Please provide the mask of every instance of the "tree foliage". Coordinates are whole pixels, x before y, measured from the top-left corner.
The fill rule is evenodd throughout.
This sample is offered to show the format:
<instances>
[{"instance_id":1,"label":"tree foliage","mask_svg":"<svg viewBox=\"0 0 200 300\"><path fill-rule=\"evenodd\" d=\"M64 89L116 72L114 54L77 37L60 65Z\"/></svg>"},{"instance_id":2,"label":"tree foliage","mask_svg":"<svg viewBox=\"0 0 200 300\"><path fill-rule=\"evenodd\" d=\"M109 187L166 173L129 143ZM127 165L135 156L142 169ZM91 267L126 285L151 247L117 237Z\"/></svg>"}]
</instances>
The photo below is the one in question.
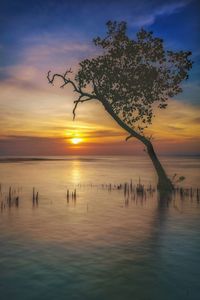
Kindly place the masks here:
<instances>
[{"instance_id":1,"label":"tree foliage","mask_svg":"<svg viewBox=\"0 0 200 300\"><path fill-rule=\"evenodd\" d=\"M162 109L166 108L168 99L183 91L180 85L183 80L188 78L188 72L192 66L192 62L190 59L191 52L187 51L179 51L177 52L166 50L162 39L154 37L153 33L142 29L137 34L136 39L129 38L127 34L127 26L125 22L118 23L109 21L107 24L107 35L103 38L98 37L93 40L94 44L102 50L102 54L92 58L83 60L80 64L79 70L75 77L75 81L77 85L77 89L81 91L86 90L91 90L90 95L101 101L105 101L111 106L113 111L117 115L129 126L139 133L143 133L143 130L151 124L155 107Z\"/></svg>"}]
</instances>

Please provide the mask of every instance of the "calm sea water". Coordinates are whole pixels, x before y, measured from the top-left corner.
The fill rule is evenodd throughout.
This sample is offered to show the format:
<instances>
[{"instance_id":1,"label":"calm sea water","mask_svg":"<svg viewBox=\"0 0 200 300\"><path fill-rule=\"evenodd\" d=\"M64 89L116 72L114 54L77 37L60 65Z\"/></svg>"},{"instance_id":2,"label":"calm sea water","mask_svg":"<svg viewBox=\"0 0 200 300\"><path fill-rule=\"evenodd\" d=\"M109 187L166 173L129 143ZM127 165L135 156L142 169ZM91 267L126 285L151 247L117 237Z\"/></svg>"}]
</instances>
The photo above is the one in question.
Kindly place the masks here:
<instances>
[{"instance_id":1,"label":"calm sea water","mask_svg":"<svg viewBox=\"0 0 200 300\"><path fill-rule=\"evenodd\" d=\"M106 300L114 299L125 300L133 299L140 300L169 300L200 299L200 204L195 196L173 196L170 202L165 202L156 192L149 192L143 196L138 195L130 196L124 195L124 191L116 188L121 184L128 182L132 179L133 185L138 183L139 178L146 187L155 186L155 175L151 164L148 159L141 157L69 157L63 161L34 161L8 162L0 163L0 180L1 184L0 201L6 202L9 195L9 187L12 186L12 198L19 194L19 205L15 206L2 208L0 215L0 299L5 300L55 299ZM185 187L200 188L200 159L196 157L162 158L162 160L170 177L175 173L187 177L181 185ZM39 193L38 205L33 204L32 198L33 186ZM72 199L71 194L76 189L77 197ZM70 194L68 200L66 194L68 189Z\"/></svg>"}]
</instances>

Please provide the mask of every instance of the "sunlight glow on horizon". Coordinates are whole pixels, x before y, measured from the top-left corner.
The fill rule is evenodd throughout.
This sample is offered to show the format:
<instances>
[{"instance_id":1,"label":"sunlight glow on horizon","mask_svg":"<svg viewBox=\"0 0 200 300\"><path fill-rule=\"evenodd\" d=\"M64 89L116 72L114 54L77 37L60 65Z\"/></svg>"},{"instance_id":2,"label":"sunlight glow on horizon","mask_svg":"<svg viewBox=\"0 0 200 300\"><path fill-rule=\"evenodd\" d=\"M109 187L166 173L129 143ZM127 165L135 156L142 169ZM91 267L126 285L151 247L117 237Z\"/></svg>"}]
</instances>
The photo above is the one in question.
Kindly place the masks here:
<instances>
[{"instance_id":1,"label":"sunlight glow on horizon","mask_svg":"<svg viewBox=\"0 0 200 300\"><path fill-rule=\"evenodd\" d=\"M84 140L83 139L78 137L75 137L71 138L71 143L75 145L80 143Z\"/></svg>"}]
</instances>

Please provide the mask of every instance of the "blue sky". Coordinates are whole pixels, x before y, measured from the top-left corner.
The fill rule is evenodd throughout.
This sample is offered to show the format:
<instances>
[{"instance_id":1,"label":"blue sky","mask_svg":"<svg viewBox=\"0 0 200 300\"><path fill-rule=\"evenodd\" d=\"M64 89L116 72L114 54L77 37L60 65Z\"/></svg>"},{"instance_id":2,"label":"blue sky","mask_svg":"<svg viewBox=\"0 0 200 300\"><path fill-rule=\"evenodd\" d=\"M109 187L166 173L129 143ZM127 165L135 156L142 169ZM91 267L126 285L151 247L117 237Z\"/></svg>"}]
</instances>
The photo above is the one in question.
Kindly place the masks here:
<instances>
[{"instance_id":1,"label":"blue sky","mask_svg":"<svg viewBox=\"0 0 200 300\"><path fill-rule=\"evenodd\" d=\"M104 34L105 30L105 22L110 19L113 20L123 20L127 21L130 35L134 36L134 33L142 26L148 29L153 30L155 34L164 38L166 44L169 48L176 49L191 50L193 53L193 59L195 62L190 78L190 84L185 83L185 93L181 98L194 103L198 103L198 95L199 91L198 87L200 50L198 33L200 28L198 18L200 7L197 1L193 0L161 1L163 0L140 1L136 0L112 1L95 1L45 0L41 1L35 0L17 0L13 1L9 0L1 0L0 21L0 29L1 39L0 43L1 59L0 63L1 67L1 78L7 76L5 67L8 66L18 65L23 59L23 52L30 47L40 43L44 38L48 46L47 37L58 43L64 41L77 41L80 43L89 43L94 36ZM85 53L72 53L78 59L85 55ZM61 64L61 59L58 59L58 65ZM62 46L58 44L57 47Z\"/></svg>"}]
</instances>

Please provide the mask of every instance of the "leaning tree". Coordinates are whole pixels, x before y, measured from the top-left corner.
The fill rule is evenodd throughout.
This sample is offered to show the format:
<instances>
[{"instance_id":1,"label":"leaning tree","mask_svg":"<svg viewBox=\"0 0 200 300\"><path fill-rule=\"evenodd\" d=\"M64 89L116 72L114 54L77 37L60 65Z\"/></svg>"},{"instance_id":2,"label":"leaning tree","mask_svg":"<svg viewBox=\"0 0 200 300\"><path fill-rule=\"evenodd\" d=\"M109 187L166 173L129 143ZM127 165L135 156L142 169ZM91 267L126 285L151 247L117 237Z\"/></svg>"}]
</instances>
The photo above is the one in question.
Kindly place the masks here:
<instances>
[{"instance_id":1,"label":"leaning tree","mask_svg":"<svg viewBox=\"0 0 200 300\"><path fill-rule=\"evenodd\" d=\"M162 109L166 109L168 99L176 95L182 91L180 85L183 80L188 78L188 72L192 66L192 62L189 58L192 52L186 51L181 51L175 52L164 49L163 40L154 36L152 32L141 29L134 40L128 37L126 22L113 22L109 21L107 24L107 35L103 38L98 37L93 40L95 46L100 47L101 54L84 60L79 63L79 69L72 80L70 77L71 69L62 74L55 74L51 76L49 71L47 76L49 83L53 84L56 77L60 77L63 82L61 87L71 84L74 90L78 95L77 100L74 101L74 107L73 111L74 119L77 106L81 103L93 100L98 100L109 114L117 123L121 127L129 134L128 139L132 137L136 138L145 145L146 150L154 166L158 176L158 188L162 190L173 190L173 185L171 181L167 176L155 152L150 138L145 133L145 129L152 123L152 119L157 108Z\"/></svg>"}]
</instances>

